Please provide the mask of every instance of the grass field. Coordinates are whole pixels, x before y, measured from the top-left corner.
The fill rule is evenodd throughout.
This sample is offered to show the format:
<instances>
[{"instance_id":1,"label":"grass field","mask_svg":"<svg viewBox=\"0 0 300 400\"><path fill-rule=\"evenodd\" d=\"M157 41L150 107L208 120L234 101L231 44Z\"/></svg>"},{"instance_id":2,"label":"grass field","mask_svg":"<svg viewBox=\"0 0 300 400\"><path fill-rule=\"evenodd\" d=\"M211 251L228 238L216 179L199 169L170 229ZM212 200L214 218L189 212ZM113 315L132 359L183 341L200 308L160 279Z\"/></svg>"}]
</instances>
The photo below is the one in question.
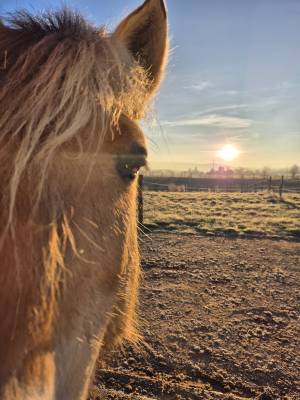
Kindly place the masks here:
<instances>
[{"instance_id":1,"label":"grass field","mask_svg":"<svg viewBox=\"0 0 300 400\"><path fill-rule=\"evenodd\" d=\"M193 192L183 193L161 192L144 192L144 223L146 230L162 230L209 235L221 235L243 237L266 237L292 239L300 239L300 194L285 194L281 202L277 194L263 192L257 193L215 193Z\"/></svg>"}]
</instances>

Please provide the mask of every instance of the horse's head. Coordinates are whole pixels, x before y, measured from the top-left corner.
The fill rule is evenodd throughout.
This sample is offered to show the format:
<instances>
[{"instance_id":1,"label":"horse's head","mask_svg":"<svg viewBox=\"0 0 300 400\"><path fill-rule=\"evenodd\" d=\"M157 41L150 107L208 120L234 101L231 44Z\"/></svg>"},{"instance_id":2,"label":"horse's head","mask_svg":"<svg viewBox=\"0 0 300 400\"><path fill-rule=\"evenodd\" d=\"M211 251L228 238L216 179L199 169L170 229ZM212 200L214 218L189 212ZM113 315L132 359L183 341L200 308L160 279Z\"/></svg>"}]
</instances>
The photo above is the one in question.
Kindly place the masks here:
<instances>
[{"instance_id":1,"label":"horse's head","mask_svg":"<svg viewBox=\"0 0 300 400\"><path fill-rule=\"evenodd\" d=\"M115 344L125 339L136 340L135 319L135 308L139 278L139 258L137 241L136 208L137 174L140 168L146 163L147 151L144 135L138 124L161 80L167 54L167 31L166 12L163 0L146 0L144 4L122 21L112 34L91 26L79 16L66 10L37 18L25 13L18 13L8 22L0 25L0 155L1 213L0 320L1 354L0 377L0 398L5 399L53 399L72 400L85 398L90 378L101 346Z\"/></svg>"}]
</instances>

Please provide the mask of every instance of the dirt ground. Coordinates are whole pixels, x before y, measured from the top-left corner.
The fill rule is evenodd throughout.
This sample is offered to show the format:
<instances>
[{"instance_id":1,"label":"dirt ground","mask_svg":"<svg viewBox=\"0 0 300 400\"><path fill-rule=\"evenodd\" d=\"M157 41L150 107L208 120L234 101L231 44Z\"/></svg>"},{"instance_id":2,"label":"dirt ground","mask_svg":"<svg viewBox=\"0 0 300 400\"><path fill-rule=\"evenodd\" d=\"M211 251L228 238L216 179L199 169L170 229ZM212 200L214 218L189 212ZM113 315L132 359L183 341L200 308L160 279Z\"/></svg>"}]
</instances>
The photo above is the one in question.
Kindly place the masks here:
<instances>
[{"instance_id":1,"label":"dirt ground","mask_svg":"<svg viewBox=\"0 0 300 400\"><path fill-rule=\"evenodd\" d=\"M140 312L143 317L141 329L146 341L138 351L127 346L122 352L117 352L99 366L96 375L94 394L96 399L120 399L149 400L210 399L214 400L245 399L275 400L280 399L300 399L300 243L283 241L235 239L166 233L156 233L143 238L142 251L144 278L140 293Z\"/></svg>"}]
</instances>

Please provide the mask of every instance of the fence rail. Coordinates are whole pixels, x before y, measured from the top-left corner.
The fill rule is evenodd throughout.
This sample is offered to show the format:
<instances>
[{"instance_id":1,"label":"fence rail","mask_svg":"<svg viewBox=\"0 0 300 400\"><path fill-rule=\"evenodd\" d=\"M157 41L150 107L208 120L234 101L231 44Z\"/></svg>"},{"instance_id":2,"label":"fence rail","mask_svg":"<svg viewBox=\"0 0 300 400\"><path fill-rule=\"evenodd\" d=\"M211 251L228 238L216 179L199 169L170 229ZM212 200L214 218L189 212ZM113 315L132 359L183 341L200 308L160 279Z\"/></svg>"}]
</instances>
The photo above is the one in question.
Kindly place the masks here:
<instances>
[{"instance_id":1,"label":"fence rail","mask_svg":"<svg viewBox=\"0 0 300 400\"><path fill-rule=\"evenodd\" d=\"M244 179L196 179L198 178L190 179L167 177L162 178L144 177L143 181L144 183L144 190L160 191L191 192L197 191L202 192L202 191L221 192L256 192L268 190L269 191L277 192L282 195L284 193L300 193L300 181L292 180L294 181L286 180L282 176L280 180L270 178L262 180Z\"/></svg>"}]
</instances>

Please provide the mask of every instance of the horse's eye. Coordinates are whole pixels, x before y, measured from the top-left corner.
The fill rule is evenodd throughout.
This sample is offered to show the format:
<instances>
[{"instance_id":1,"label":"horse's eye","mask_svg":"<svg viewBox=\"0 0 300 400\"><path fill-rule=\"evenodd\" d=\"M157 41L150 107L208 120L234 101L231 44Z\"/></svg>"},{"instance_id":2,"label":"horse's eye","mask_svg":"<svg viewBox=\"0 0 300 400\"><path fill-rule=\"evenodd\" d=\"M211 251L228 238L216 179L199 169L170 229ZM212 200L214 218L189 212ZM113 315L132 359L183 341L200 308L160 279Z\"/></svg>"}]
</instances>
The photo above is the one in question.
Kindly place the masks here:
<instances>
[{"instance_id":1,"label":"horse's eye","mask_svg":"<svg viewBox=\"0 0 300 400\"><path fill-rule=\"evenodd\" d=\"M131 181L137 176L139 171L142 167L146 165L146 160L144 156L130 155L126 155L128 156L119 156L117 160L116 167L119 174L122 178Z\"/></svg>"}]
</instances>

